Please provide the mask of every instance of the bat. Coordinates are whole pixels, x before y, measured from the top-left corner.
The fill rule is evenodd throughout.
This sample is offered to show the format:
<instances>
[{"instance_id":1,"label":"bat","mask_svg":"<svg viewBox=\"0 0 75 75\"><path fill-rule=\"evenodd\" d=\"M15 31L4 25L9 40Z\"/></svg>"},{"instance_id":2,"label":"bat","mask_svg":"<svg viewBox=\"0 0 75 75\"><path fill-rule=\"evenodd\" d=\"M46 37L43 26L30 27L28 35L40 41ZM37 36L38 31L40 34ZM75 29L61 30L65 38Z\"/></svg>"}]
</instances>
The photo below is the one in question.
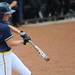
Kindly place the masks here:
<instances>
[{"instance_id":1,"label":"bat","mask_svg":"<svg viewBox=\"0 0 75 75\"><path fill-rule=\"evenodd\" d=\"M44 51L40 48L35 44L34 44L32 40L29 40L29 42L33 47L33 49L34 47L40 57L44 59L45 61L49 61L49 59L48 55L44 52L42 52ZM20 30L17 28L11 25L8 26L11 28L11 29L19 34L20 34Z\"/></svg>"},{"instance_id":2,"label":"bat","mask_svg":"<svg viewBox=\"0 0 75 75\"><path fill-rule=\"evenodd\" d=\"M11 30L19 34L20 34L20 30L17 28L11 25L8 25Z\"/></svg>"},{"instance_id":3,"label":"bat","mask_svg":"<svg viewBox=\"0 0 75 75\"><path fill-rule=\"evenodd\" d=\"M36 48L35 49L41 58L42 57L45 61L49 61L49 59L48 55L44 52L42 52L44 51L40 48L30 40L29 39L29 43L34 47L32 48Z\"/></svg>"}]
</instances>

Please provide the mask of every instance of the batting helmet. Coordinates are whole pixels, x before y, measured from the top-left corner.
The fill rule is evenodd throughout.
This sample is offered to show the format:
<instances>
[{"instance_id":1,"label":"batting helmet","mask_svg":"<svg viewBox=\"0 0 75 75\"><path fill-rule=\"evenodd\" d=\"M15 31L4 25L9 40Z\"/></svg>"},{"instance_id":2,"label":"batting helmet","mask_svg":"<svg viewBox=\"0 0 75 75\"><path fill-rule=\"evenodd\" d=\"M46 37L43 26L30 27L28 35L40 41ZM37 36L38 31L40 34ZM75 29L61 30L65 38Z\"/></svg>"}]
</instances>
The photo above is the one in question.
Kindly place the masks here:
<instances>
[{"instance_id":1,"label":"batting helmet","mask_svg":"<svg viewBox=\"0 0 75 75\"><path fill-rule=\"evenodd\" d=\"M0 14L6 14L4 15L8 14L12 14L16 11L12 9L11 8L8 3L4 2L1 2L0 5Z\"/></svg>"}]
</instances>

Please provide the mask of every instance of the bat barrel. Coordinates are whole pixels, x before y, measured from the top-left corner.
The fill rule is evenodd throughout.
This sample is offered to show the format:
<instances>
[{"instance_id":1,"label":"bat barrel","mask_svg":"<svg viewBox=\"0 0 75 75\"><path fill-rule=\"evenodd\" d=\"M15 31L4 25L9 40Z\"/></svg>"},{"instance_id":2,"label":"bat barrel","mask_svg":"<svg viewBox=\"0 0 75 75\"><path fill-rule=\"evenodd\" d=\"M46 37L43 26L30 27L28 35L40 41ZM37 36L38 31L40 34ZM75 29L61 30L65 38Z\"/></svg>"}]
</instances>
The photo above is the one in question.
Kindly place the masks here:
<instances>
[{"instance_id":1,"label":"bat barrel","mask_svg":"<svg viewBox=\"0 0 75 75\"><path fill-rule=\"evenodd\" d=\"M35 49L38 53L40 56L41 57L46 61L49 61L49 58L47 54L42 51L44 50L41 49L30 40L29 39L29 43L34 47L32 48L36 48Z\"/></svg>"}]
</instances>

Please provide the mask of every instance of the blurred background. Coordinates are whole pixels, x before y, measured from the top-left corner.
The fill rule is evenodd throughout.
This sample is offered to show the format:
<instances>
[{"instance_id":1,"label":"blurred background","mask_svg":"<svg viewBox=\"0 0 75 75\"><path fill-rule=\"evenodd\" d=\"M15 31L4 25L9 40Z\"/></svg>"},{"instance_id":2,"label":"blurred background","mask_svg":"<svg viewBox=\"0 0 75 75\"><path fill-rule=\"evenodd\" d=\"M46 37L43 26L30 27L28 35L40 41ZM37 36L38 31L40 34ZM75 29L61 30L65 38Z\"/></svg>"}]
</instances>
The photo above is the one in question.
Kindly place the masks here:
<instances>
[{"instance_id":1,"label":"blurred background","mask_svg":"<svg viewBox=\"0 0 75 75\"><path fill-rule=\"evenodd\" d=\"M35 23L49 21L64 20L64 19L73 18L75 17L75 0L0 0L0 2L8 2L12 8L16 10L16 11L13 15L12 19L11 20L11 24L17 26L25 25L26 24L31 23Z\"/></svg>"}]
</instances>

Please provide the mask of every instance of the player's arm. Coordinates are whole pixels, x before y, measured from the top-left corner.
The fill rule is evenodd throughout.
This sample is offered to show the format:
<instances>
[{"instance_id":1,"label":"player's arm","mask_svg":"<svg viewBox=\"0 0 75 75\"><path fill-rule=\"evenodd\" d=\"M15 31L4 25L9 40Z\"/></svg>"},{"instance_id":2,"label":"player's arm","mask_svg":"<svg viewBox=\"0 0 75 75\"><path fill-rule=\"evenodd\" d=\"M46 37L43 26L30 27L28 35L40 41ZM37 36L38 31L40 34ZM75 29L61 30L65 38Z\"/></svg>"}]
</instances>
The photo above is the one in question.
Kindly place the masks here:
<instances>
[{"instance_id":1,"label":"player's arm","mask_svg":"<svg viewBox=\"0 0 75 75\"><path fill-rule=\"evenodd\" d=\"M13 46L19 45L19 44L23 43L22 39L18 40L14 40L13 37L14 37L12 33L10 32L10 28L8 27L5 28L7 29L2 28L4 29L0 29L0 43L5 41L10 47Z\"/></svg>"},{"instance_id":2,"label":"player's arm","mask_svg":"<svg viewBox=\"0 0 75 75\"><path fill-rule=\"evenodd\" d=\"M28 41L32 39L31 38L26 32L21 31L15 27L10 25L9 24L10 29L15 32L19 34L23 40L23 42L26 46L26 43L30 42Z\"/></svg>"},{"instance_id":3,"label":"player's arm","mask_svg":"<svg viewBox=\"0 0 75 75\"><path fill-rule=\"evenodd\" d=\"M14 0L10 5L11 9L12 8L17 6L17 2L18 1Z\"/></svg>"},{"instance_id":4,"label":"player's arm","mask_svg":"<svg viewBox=\"0 0 75 75\"><path fill-rule=\"evenodd\" d=\"M8 40L5 40L9 47L16 46L20 45L18 44L23 44L23 40L15 40L12 38Z\"/></svg>"}]
</instances>

